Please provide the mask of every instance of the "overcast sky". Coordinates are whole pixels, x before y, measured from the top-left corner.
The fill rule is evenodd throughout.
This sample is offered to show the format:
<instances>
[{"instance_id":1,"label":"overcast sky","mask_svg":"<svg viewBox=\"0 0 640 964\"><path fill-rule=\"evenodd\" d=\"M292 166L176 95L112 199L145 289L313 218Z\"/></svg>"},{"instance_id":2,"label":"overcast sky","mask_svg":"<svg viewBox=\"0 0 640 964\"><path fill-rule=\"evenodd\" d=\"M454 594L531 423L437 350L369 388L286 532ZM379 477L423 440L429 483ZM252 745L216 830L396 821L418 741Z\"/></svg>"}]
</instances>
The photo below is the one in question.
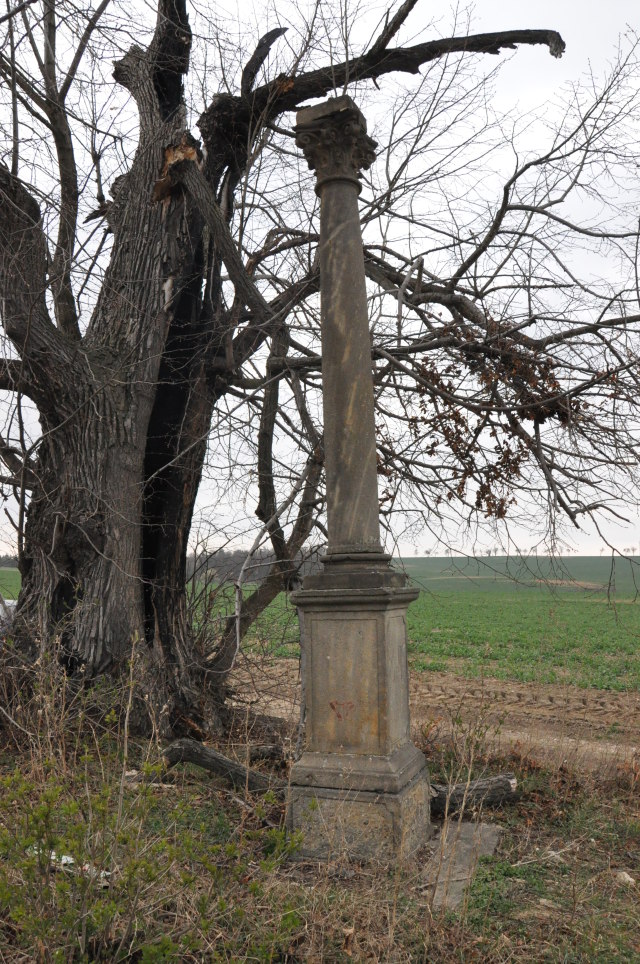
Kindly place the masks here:
<instances>
[{"instance_id":1,"label":"overcast sky","mask_svg":"<svg viewBox=\"0 0 640 964\"><path fill-rule=\"evenodd\" d=\"M538 0L534 3L501 2L497 0L479 0L473 7L461 5L458 9L458 34L462 32L470 15L472 33L512 29L548 28L558 30L565 40L567 49L562 59L553 59L542 47L521 48L512 55L500 56L508 60L496 86L496 106L502 108L520 105L524 112L553 99L566 84L582 82L589 71L601 78L615 57L619 38L627 33L632 23L640 27L637 0L610 0L606 3L589 0ZM214 9L225 8L232 23L237 20L239 31L245 33L249 24L254 24L256 37L275 25L280 12L291 8L289 0L272 0L272 4L250 0L241 0L237 5L231 0L222 0ZM452 5L444 0L419 0L399 40L409 40L426 20L434 22L433 35L451 35L454 18ZM363 5L372 10L371 17L359 16L351 34L355 48L366 45L385 9L385 4L363 0ZM573 534L572 542L580 552L597 554L602 544L594 531ZM619 546L639 545L640 528L635 524L627 533L607 531ZM400 551L412 555L414 543L421 551L433 548L433 540L425 533L423 538L400 540ZM13 542L8 525L0 523L0 544ZM519 532L516 537L523 547L530 544L526 532ZM451 542L463 549L463 539L456 537ZM303 8L308 0L299 0Z\"/></svg>"},{"instance_id":2,"label":"overcast sky","mask_svg":"<svg viewBox=\"0 0 640 964\"><path fill-rule=\"evenodd\" d=\"M590 72L601 78L615 59L619 41L629 32L631 25L640 30L639 3L628 0L554 0L539 0L533 3L506 3L499 0L480 0L474 6L472 32L480 32L518 28L549 28L559 31L566 43L566 50L561 60L541 55L541 48L520 48L509 60L501 74L496 90L496 100L503 106L519 103L525 111L554 98L566 84L579 83ZM567 533L571 542L580 552L598 554L603 544L593 528L586 521L584 531ZM620 547L638 545L640 538L638 519L628 530L605 525L604 530L609 538ZM436 0L427 4L436 16L442 15L444 27L450 4ZM527 546L524 534L520 544Z\"/></svg>"},{"instance_id":3,"label":"overcast sky","mask_svg":"<svg viewBox=\"0 0 640 964\"><path fill-rule=\"evenodd\" d=\"M521 47L516 52L500 54L500 59L506 61L495 86L494 106L499 110L517 107L524 113L559 97L566 86L585 82L590 75L602 79L615 59L620 41L627 47L629 41L624 39L633 24L639 30L638 1L624 0L538 0L534 3L505 2L501 0L479 0L474 4L453 5L445 0L419 0L399 37L399 41L409 42L426 21L432 21L434 37L463 33L469 17L471 33L515 29L555 29L561 34L566 44L565 54L559 59L554 58L542 47ZM357 50L365 47L386 9L386 4L363 0L351 32L352 45ZM248 23L252 21L258 34L276 25L273 9L282 17L289 0L276 1L270 8L254 0L242 0ZM567 542L582 554L598 554L603 546L602 541L587 519L584 530L567 532ZM603 525L602 530L617 547L639 546L640 527L635 516L629 528ZM426 532L421 536L398 538L401 554L413 554L415 545L420 552L434 547L434 540ZM512 523L509 530L520 548L531 548L531 535ZM463 532L451 532L451 546L468 552L472 549ZM477 551L492 541L488 539L476 546ZM452 25L457 18L459 27L452 31Z\"/></svg>"},{"instance_id":4,"label":"overcast sky","mask_svg":"<svg viewBox=\"0 0 640 964\"><path fill-rule=\"evenodd\" d=\"M629 0L555 0L539 0L533 3L507 3L496 0L480 0L474 7L473 19L475 32L516 28L550 28L559 31L566 42L566 51L562 59L540 58L537 48L522 48L509 66L503 80L505 90L509 88L512 94L538 102L550 95L567 81L577 81L591 66L598 74L613 57L619 36L625 33L632 24L639 26L638 4ZM437 0L428 4L431 9L445 12L450 5Z\"/></svg>"},{"instance_id":5,"label":"overcast sky","mask_svg":"<svg viewBox=\"0 0 640 964\"><path fill-rule=\"evenodd\" d=\"M619 41L628 33L631 26L640 29L639 4L628 0L538 0L534 3L502 2L498 0L481 0L473 6L471 32L482 32L520 28L532 29L543 28L556 29L566 42L566 52L559 60L543 54L539 47L522 47L510 57L501 74L496 89L496 101L502 107L519 104L525 111L553 99L565 85L581 82L590 72L601 78L615 59ZM603 542L587 520L584 530L568 532L567 537L580 553L598 554ZM606 536L620 547L638 545L640 534L639 520L628 529L604 525ZM417 9L424 5L432 17L439 17L443 31L450 17L451 4L440 0L421 0ZM528 546L527 534L513 531L522 547ZM410 552L410 545L401 543L402 552Z\"/></svg>"}]
</instances>

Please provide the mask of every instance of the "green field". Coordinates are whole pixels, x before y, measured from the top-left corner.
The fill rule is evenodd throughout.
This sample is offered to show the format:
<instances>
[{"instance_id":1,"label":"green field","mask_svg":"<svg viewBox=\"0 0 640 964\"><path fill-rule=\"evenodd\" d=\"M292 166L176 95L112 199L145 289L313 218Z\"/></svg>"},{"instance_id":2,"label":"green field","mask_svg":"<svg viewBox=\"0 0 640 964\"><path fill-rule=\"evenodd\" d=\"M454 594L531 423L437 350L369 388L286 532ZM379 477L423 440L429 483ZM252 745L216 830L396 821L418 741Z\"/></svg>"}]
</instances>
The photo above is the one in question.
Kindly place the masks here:
<instances>
[{"instance_id":1,"label":"green field","mask_svg":"<svg viewBox=\"0 0 640 964\"><path fill-rule=\"evenodd\" d=\"M20 588L20 575L17 569L13 568L0 568L0 593L5 599L9 600L16 599Z\"/></svg>"},{"instance_id":2,"label":"green field","mask_svg":"<svg viewBox=\"0 0 640 964\"><path fill-rule=\"evenodd\" d=\"M407 558L400 562L413 583L426 590L465 592L482 590L486 592L516 593L523 589L541 589L562 594L576 594L582 597L594 596L618 599L632 599L640 593L640 559L622 560L596 556L584 556L553 558L545 556L511 557L500 556L474 559L461 557L443 558Z\"/></svg>"},{"instance_id":3,"label":"green field","mask_svg":"<svg viewBox=\"0 0 640 964\"><path fill-rule=\"evenodd\" d=\"M620 604L614 607L602 599L553 596L533 591L509 593L470 591L463 594L448 592L435 594L423 593L408 611L408 630L414 669L452 671L465 676L482 676L548 683L568 682L576 685L623 690L640 688L640 604Z\"/></svg>"},{"instance_id":4,"label":"green field","mask_svg":"<svg viewBox=\"0 0 640 964\"><path fill-rule=\"evenodd\" d=\"M577 685L621 690L640 689L640 600L637 596L637 563L590 557L551 560L545 557L524 562L501 557L484 560L416 559L405 561L406 572L423 591L408 613L408 630L414 669L451 670L463 676L482 676L549 683L567 682Z\"/></svg>"},{"instance_id":5,"label":"green field","mask_svg":"<svg viewBox=\"0 0 640 964\"><path fill-rule=\"evenodd\" d=\"M414 584L423 590L408 612L409 654L415 670L448 671L467 677L483 676L529 682L560 683L619 690L640 689L640 598L636 598L635 563L616 563L597 557L581 557L552 561L544 557L526 565L499 557L490 560L410 559L403 563ZM297 655L299 638L295 610L283 595L267 610L254 631L252 643L279 656Z\"/></svg>"}]
</instances>

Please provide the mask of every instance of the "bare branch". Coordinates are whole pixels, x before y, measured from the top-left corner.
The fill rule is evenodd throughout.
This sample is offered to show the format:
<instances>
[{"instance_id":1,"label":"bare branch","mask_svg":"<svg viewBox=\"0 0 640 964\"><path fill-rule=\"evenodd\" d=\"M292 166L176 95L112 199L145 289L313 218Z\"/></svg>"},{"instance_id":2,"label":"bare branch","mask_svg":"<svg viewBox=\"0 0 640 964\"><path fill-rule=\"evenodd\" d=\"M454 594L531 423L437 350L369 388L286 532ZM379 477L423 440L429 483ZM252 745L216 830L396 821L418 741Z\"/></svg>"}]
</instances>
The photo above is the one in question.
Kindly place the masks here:
<instances>
[{"instance_id":1,"label":"bare branch","mask_svg":"<svg viewBox=\"0 0 640 964\"><path fill-rule=\"evenodd\" d=\"M10 82L12 114L12 150L11 171L12 177L17 177L19 168L19 130L18 107L18 94L15 75L16 71L15 40L13 25L13 21L9 20L9 37L10 53L11 75ZM7 0L7 7L9 7L9 0Z\"/></svg>"},{"instance_id":2,"label":"bare branch","mask_svg":"<svg viewBox=\"0 0 640 964\"><path fill-rule=\"evenodd\" d=\"M15 16L31 5L37 1L35 0L26 0L15 7L10 9L8 7L8 12L0 17L0 24L12 19Z\"/></svg>"},{"instance_id":3,"label":"bare branch","mask_svg":"<svg viewBox=\"0 0 640 964\"><path fill-rule=\"evenodd\" d=\"M180 164L174 170L174 175L185 187L197 203L213 237L216 245L236 290L237 296L254 312L261 316L265 323L271 316L271 309L248 275L213 191L195 164L189 161Z\"/></svg>"},{"instance_id":4,"label":"bare branch","mask_svg":"<svg viewBox=\"0 0 640 964\"><path fill-rule=\"evenodd\" d=\"M384 28L379 36L369 49L368 55L376 56L386 49L417 3L417 0L404 0L389 22L388 17L388 12Z\"/></svg>"},{"instance_id":5,"label":"bare branch","mask_svg":"<svg viewBox=\"0 0 640 964\"><path fill-rule=\"evenodd\" d=\"M478 53L498 54L502 49L513 49L518 45L547 45L553 57L561 57L566 45L556 30L514 30L435 40L411 47L386 49L370 52L353 60L310 71L293 78L281 77L256 90L253 96L254 111L265 112L267 119L272 120L279 114L294 109L309 97L318 97L358 80L375 79L385 74L394 72L417 73L422 65L453 53L471 54Z\"/></svg>"},{"instance_id":6,"label":"bare branch","mask_svg":"<svg viewBox=\"0 0 640 964\"><path fill-rule=\"evenodd\" d=\"M74 79L81 61L94 31L102 15L110 4L111 0L102 0L102 1L89 19L78 45L71 63L59 92L60 101L64 102L71 85Z\"/></svg>"},{"instance_id":7,"label":"bare branch","mask_svg":"<svg viewBox=\"0 0 640 964\"><path fill-rule=\"evenodd\" d=\"M0 390L25 394L29 396L29 380L26 375L24 363L21 360L4 358L0 360Z\"/></svg>"},{"instance_id":8,"label":"bare branch","mask_svg":"<svg viewBox=\"0 0 640 964\"><path fill-rule=\"evenodd\" d=\"M45 302L47 255L39 206L19 179L13 177L4 165L0 165L0 294L3 323L7 334L23 355L40 351L49 346L54 330L49 318Z\"/></svg>"},{"instance_id":9,"label":"bare branch","mask_svg":"<svg viewBox=\"0 0 640 964\"><path fill-rule=\"evenodd\" d=\"M188 72L192 36L188 18L186 0L159 0L157 22L153 38L148 50L144 51L134 45L122 59L115 63L113 75L116 81L131 91L141 108L141 120L144 127L154 120L154 107L158 114L156 120L161 122L173 120L183 107L183 76ZM155 104L150 104L148 79L155 97Z\"/></svg>"},{"instance_id":10,"label":"bare branch","mask_svg":"<svg viewBox=\"0 0 640 964\"><path fill-rule=\"evenodd\" d=\"M273 45L278 38L286 33L288 28L277 28L270 31L261 38L253 54L247 63L242 73L241 88L241 96L245 98L249 96L258 73L262 65L266 59Z\"/></svg>"},{"instance_id":11,"label":"bare branch","mask_svg":"<svg viewBox=\"0 0 640 964\"><path fill-rule=\"evenodd\" d=\"M0 458L12 474L10 483L16 486L30 489L34 487L37 481L35 465L24 457L23 453L13 447L0 434Z\"/></svg>"}]
</instances>

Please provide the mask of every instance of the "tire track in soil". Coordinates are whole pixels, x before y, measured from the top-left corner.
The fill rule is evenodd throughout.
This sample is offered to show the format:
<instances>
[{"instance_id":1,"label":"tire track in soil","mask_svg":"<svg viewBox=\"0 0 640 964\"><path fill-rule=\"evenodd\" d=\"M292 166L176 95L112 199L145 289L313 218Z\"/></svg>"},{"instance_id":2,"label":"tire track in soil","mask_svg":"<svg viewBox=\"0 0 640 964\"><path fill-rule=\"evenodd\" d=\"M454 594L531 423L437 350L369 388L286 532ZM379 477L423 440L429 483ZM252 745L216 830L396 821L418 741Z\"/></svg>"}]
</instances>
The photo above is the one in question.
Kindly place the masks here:
<instances>
[{"instance_id":1,"label":"tire track in soil","mask_svg":"<svg viewBox=\"0 0 640 964\"><path fill-rule=\"evenodd\" d=\"M443 672L410 672L410 698L412 730L419 741L422 733L436 731L439 741L458 740L474 733L481 734L489 747L500 752L513 749L534 759L556 765L561 763L576 769L599 770L640 763L640 691L620 692L578 688L569 684L532 684L486 678L470 679ZM258 668L244 664L236 667L232 679L237 713L252 711L284 720L294 730L299 720L300 685L298 660L276 659L265 662Z\"/></svg>"}]
</instances>

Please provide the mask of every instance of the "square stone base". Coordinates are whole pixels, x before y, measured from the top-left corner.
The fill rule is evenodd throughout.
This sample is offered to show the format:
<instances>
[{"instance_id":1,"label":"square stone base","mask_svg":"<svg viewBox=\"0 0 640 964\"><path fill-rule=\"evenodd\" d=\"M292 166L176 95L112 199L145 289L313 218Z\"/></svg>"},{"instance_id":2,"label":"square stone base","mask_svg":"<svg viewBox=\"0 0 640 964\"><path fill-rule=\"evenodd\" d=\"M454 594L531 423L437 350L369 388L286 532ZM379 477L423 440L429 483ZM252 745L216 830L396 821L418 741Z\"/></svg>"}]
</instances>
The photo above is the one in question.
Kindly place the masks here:
<instances>
[{"instance_id":1,"label":"square stone base","mask_svg":"<svg viewBox=\"0 0 640 964\"><path fill-rule=\"evenodd\" d=\"M385 862L407 861L427 842L430 834L430 787L426 767L398 792L351 791L316 787L290 786L287 821L289 826L302 833L302 843L295 855L300 858L326 859L344 856L354 859L376 859Z\"/></svg>"}]
</instances>

